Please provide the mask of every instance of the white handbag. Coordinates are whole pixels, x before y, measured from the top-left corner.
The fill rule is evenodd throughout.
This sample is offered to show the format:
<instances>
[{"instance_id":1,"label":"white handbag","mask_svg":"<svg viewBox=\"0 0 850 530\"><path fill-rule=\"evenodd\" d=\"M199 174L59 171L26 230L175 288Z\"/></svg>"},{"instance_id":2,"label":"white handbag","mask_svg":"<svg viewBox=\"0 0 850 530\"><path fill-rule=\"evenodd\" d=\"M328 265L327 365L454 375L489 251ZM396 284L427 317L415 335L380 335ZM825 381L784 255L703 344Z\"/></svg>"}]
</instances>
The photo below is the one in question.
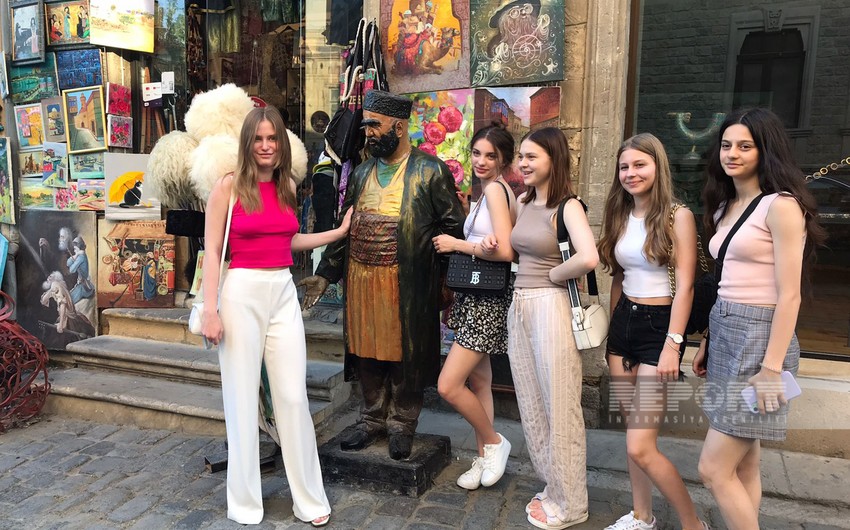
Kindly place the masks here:
<instances>
[{"instance_id":1,"label":"white handbag","mask_svg":"<svg viewBox=\"0 0 850 530\"><path fill-rule=\"evenodd\" d=\"M603 307L599 303L582 306L577 280L574 278L567 281L572 316L571 323L574 336L577 346L581 350L595 348L601 345L607 338L609 326L609 317ZM569 235L563 220L563 213L566 200L559 205L557 215L557 230L559 245L563 260L567 261L570 256L570 250ZM588 294L598 298L598 288L594 270L587 273ZM578 199L586 211L587 207L582 201Z\"/></svg>"},{"instance_id":2,"label":"white handbag","mask_svg":"<svg viewBox=\"0 0 850 530\"><path fill-rule=\"evenodd\" d=\"M203 323L204 299L204 290L202 289L195 299L189 316L188 327L189 332L196 335L202 335ZM233 208L235 201L235 195L231 194L228 209L227 221L224 236L221 252L218 289L220 293L224 272L226 269L226 263L225 258L229 236Z\"/></svg>"}]
</instances>

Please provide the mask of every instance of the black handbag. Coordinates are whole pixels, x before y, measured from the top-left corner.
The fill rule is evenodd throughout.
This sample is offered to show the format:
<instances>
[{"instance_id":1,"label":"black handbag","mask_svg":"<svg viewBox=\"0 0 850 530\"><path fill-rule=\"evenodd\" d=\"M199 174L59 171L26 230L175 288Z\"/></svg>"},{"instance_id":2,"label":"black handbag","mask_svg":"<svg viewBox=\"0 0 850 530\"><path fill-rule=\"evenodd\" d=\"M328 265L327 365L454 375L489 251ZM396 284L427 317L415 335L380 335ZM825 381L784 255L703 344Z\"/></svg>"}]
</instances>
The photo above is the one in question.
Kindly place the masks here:
<instances>
[{"instance_id":1,"label":"black handbag","mask_svg":"<svg viewBox=\"0 0 850 530\"><path fill-rule=\"evenodd\" d=\"M484 260L472 255L457 252L450 254L446 280L447 287L456 292L471 294L494 294L503 293L509 284L511 271L511 263ZM476 206L473 220L470 227L474 226L481 204L484 200L483 195ZM510 202L507 189L503 186L509 206Z\"/></svg>"}]
</instances>

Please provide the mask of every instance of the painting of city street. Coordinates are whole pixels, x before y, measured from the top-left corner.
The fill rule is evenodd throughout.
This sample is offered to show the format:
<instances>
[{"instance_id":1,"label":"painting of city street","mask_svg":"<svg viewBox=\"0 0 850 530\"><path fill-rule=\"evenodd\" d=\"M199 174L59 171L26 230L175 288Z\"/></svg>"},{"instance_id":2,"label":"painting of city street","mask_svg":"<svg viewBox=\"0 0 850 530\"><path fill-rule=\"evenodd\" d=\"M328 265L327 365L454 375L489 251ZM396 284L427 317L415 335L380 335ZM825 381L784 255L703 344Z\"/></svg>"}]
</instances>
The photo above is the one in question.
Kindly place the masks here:
<instances>
[{"instance_id":1,"label":"painting of city street","mask_svg":"<svg viewBox=\"0 0 850 530\"><path fill-rule=\"evenodd\" d=\"M560 111L560 87L512 87L510 88L488 88L475 90L475 107L474 130L493 124L499 124L511 134L518 150L522 137L530 131L545 127L558 127ZM519 174L514 167L506 180L516 195L525 191L525 186ZM480 194L480 186L473 174L472 191L473 200Z\"/></svg>"},{"instance_id":2,"label":"painting of city street","mask_svg":"<svg viewBox=\"0 0 850 530\"><path fill-rule=\"evenodd\" d=\"M46 142L43 147L43 161L42 166L43 174L42 183L46 186L57 188L67 188L69 177L68 162L66 144L59 142Z\"/></svg>"},{"instance_id":3,"label":"painting of city street","mask_svg":"<svg viewBox=\"0 0 850 530\"><path fill-rule=\"evenodd\" d=\"M55 56L53 53L47 53L44 63L36 65L20 66L10 66L8 70L10 96L14 104L21 104L35 102L59 95Z\"/></svg>"},{"instance_id":4,"label":"painting of city street","mask_svg":"<svg viewBox=\"0 0 850 530\"><path fill-rule=\"evenodd\" d=\"M104 179L105 175L104 170L104 152L92 152L94 153L76 154L69 155L69 163L71 171L71 178L76 180L89 179Z\"/></svg>"},{"instance_id":5,"label":"painting of city street","mask_svg":"<svg viewBox=\"0 0 850 530\"><path fill-rule=\"evenodd\" d=\"M60 51L56 52L58 79L60 89L66 90L103 84L101 56L98 48L79 49Z\"/></svg>"},{"instance_id":6,"label":"painting of city street","mask_svg":"<svg viewBox=\"0 0 850 530\"><path fill-rule=\"evenodd\" d=\"M105 150L106 146L105 135L105 121L102 86L63 91L63 103L65 107L68 153L76 153Z\"/></svg>"},{"instance_id":7,"label":"painting of city street","mask_svg":"<svg viewBox=\"0 0 850 530\"><path fill-rule=\"evenodd\" d=\"M564 44L565 0L541 0L537 1L515 0L471 0L470 31L471 39L471 86L476 87L536 83L564 79Z\"/></svg>"},{"instance_id":8,"label":"painting of city street","mask_svg":"<svg viewBox=\"0 0 850 530\"><path fill-rule=\"evenodd\" d=\"M386 51L386 66L390 85L395 93L405 93L453 89L469 86L469 2L460 0L381 0L381 30L385 40L382 44Z\"/></svg>"},{"instance_id":9,"label":"painting of city street","mask_svg":"<svg viewBox=\"0 0 850 530\"><path fill-rule=\"evenodd\" d=\"M409 94L413 102L412 112L409 123L409 132L412 145L443 160L448 166L456 182L464 192L468 192L470 186L471 164L469 145L472 135L474 96L474 90L469 89Z\"/></svg>"},{"instance_id":10,"label":"painting of city street","mask_svg":"<svg viewBox=\"0 0 850 530\"><path fill-rule=\"evenodd\" d=\"M90 0L91 14L91 42L94 44L152 53L154 49L154 0L123 0L119 2L112 0Z\"/></svg>"}]
</instances>

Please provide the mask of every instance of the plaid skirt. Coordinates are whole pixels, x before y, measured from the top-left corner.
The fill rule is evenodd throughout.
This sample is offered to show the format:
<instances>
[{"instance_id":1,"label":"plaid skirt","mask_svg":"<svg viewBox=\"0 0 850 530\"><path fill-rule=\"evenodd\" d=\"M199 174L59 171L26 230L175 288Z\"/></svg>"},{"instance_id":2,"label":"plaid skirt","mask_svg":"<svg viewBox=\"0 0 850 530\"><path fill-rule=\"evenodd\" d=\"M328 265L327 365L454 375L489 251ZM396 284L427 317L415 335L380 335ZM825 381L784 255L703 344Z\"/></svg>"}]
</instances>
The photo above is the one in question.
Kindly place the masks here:
<instances>
[{"instance_id":1,"label":"plaid skirt","mask_svg":"<svg viewBox=\"0 0 850 530\"><path fill-rule=\"evenodd\" d=\"M774 309L734 303L719 298L710 313L709 327L710 333L707 379L702 407L713 429L728 435L744 438L781 441L786 439L788 404L782 405L778 411L758 414L749 411L741 395L741 390L748 386L747 380L761 370L760 363L764 358L769 338ZM790 342L782 368L796 375L799 364L800 347L795 333Z\"/></svg>"},{"instance_id":2,"label":"plaid skirt","mask_svg":"<svg viewBox=\"0 0 850 530\"><path fill-rule=\"evenodd\" d=\"M507 354L507 313L513 297L514 274L511 274L508 287L505 292L493 295L478 294L456 293L447 323L449 327L455 331L455 341L461 346L470 350L491 355Z\"/></svg>"}]
</instances>

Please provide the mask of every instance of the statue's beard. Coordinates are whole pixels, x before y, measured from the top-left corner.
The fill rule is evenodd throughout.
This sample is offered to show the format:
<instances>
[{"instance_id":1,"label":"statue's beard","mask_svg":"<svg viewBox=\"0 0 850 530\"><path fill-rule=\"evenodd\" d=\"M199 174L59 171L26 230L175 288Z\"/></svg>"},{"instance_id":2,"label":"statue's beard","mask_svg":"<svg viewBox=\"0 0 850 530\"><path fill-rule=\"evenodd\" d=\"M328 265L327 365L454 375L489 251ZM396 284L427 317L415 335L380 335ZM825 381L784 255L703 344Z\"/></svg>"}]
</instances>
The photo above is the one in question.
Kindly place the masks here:
<instances>
[{"instance_id":1,"label":"statue's beard","mask_svg":"<svg viewBox=\"0 0 850 530\"><path fill-rule=\"evenodd\" d=\"M376 139L371 138L367 140L367 146L370 153L373 157L381 158L385 158L395 153L400 143L400 137L395 133L395 129L390 131Z\"/></svg>"}]
</instances>

